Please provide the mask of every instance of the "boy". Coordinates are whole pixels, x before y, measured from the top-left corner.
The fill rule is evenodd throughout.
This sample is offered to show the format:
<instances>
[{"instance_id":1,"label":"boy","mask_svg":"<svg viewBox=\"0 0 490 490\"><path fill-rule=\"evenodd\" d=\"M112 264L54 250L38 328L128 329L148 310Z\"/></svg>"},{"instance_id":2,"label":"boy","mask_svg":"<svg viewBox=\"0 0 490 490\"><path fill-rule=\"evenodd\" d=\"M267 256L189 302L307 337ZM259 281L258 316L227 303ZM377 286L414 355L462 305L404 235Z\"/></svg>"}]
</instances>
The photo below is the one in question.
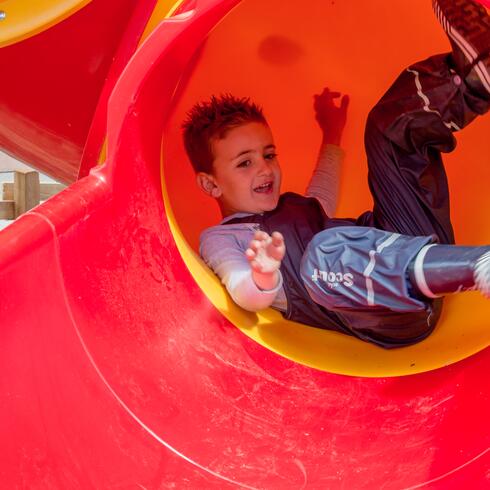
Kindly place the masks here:
<instances>
[{"instance_id":1,"label":"boy","mask_svg":"<svg viewBox=\"0 0 490 490\"><path fill-rule=\"evenodd\" d=\"M472 0L433 0L434 10L452 44L452 54L435 56L409 67L396 81L370 113L366 126L365 141L369 170L369 184L374 200L374 209L355 219L331 219L336 194L322 184L321 172L334 174L339 160L339 144L347 107L346 98L338 109L332 103L337 94L323 93L317 101L317 118L323 130L325 146L306 197L291 193L280 194L281 174L271 132L260 109L246 100L226 96L194 107L184 125L184 139L187 152L197 172L197 184L207 193L218 200L224 219L220 225L206 230L201 237L201 254L225 285L236 303L254 312L271 305L280 310L287 319L319 327L340 331L387 348L412 344L426 338L432 331L440 315L443 295L476 288L490 298L490 247L456 247L449 215L449 196L441 154L455 148L453 133L488 111L490 104L490 19L484 8Z\"/></svg>"}]
</instances>

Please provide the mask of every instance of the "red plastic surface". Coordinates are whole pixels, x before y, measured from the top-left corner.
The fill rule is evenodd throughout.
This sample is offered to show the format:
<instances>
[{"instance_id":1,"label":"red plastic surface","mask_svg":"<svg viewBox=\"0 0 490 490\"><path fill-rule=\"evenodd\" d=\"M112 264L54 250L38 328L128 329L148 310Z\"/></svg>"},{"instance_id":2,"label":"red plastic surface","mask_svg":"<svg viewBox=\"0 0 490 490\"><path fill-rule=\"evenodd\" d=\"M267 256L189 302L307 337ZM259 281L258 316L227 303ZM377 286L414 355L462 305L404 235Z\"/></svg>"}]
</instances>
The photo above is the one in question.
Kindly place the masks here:
<instances>
[{"instance_id":1,"label":"red plastic surface","mask_svg":"<svg viewBox=\"0 0 490 490\"><path fill-rule=\"evenodd\" d=\"M108 127L109 149L107 164L23 217L0 234L0 356L2 363L0 394L1 419L0 480L4 488L179 488L344 489L489 488L490 462L488 419L490 403L487 377L490 367L490 350L438 371L400 378L374 379L347 377L316 371L279 357L251 341L219 314L196 284L179 255L168 225L161 197L160 161L161 135L178 94L174 89L194 52L209 31L239 0L209 0L197 3L194 15L162 24L136 54L124 72L110 100Z\"/></svg>"},{"instance_id":2,"label":"red plastic surface","mask_svg":"<svg viewBox=\"0 0 490 490\"><path fill-rule=\"evenodd\" d=\"M90 4L60 23L30 38L10 46L0 49L0 65L2 69L0 80L0 148L52 177L65 183L73 183L77 178L85 147L84 163L90 159L92 167L97 163L99 147L95 152L91 147L105 135L105 127L101 128L102 136L94 137L98 132L93 122L100 124L94 115L101 92L105 108L108 95L104 97L104 93L111 90L116 80L135 48L155 0L110 0L93 0ZM92 125L90 147L86 148L86 141Z\"/></svg>"}]
</instances>

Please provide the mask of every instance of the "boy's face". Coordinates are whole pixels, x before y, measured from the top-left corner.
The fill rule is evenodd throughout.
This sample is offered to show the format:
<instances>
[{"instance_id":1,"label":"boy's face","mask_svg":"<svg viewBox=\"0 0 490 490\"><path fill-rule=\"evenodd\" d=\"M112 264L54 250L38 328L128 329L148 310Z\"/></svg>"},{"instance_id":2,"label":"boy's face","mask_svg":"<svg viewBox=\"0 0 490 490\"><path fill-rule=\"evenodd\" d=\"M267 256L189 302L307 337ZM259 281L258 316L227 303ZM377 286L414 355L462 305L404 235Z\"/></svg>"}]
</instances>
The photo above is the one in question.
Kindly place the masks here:
<instances>
[{"instance_id":1,"label":"boy's face","mask_svg":"<svg viewBox=\"0 0 490 490\"><path fill-rule=\"evenodd\" d=\"M212 142L212 149L214 157L212 174L198 174L198 182L205 192L218 199L224 217L237 212L260 213L272 210L277 206L280 193L281 173L271 130L265 123L251 122L229 130L223 139L215 138Z\"/></svg>"}]
</instances>

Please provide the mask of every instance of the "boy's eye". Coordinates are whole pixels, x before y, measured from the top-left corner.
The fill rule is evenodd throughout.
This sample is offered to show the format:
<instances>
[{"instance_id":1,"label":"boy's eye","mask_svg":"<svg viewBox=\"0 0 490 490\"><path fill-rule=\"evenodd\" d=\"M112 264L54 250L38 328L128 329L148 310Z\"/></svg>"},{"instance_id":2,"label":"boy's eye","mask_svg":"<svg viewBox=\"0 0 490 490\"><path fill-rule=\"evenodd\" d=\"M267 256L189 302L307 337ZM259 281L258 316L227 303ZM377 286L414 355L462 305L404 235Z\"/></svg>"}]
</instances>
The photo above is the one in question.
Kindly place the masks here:
<instances>
[{"instance_id":1,"label":"boy's eye","mask_svg":"<svg viewBox=\"0 0 490 490\"><path fill-rule=\"evenodd\" d=\"M241 162L236 166L240 168L248 167L251 163L251 161L249 160L245 160Z\"/></svg>"},{"instance_id":2,"label":"boy's eye","mask_svg":"<svg viewBox=\"0 0 490 490\"><path fill-rule=\"evenodd\" d=\"M264 156L266 157L263 157L267 160L272 160L276 158L277 157L277 153L270 153Z\"/></svg>"}]
</instances>

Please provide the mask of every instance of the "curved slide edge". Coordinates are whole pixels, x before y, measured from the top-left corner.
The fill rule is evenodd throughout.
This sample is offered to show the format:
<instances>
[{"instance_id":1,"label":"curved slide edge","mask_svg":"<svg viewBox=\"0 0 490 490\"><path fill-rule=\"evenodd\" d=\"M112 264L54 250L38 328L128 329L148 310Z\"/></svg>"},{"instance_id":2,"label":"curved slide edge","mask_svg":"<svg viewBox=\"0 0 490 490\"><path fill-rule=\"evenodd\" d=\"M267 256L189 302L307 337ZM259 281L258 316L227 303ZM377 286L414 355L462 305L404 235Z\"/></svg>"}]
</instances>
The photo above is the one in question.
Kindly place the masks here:
<instances>
[{"instance_id":1,"label":"curved slide edge","mask_svg":"<svg viewBox=\"0 0 490 490\"><path fill-rule=\"evenodd\" d=\"M93 148L94 142L86 140L95 132L93 127L100 118L96 118L99 98L106 108L108 94L136 48L147 23L155 6L156 0L92 0L82 8L36 35L0 49L0 64L3 68L0 95L0 146L2 150L59 181L69 184L77 179L82 159L92 158L91 166L98 164L98 155ZM26 18L34 12L25 12ZM0 9L4 8L5 2L1 2ZM38 4L54 3L45 1ZM15 2L21 4L33 2Z\"/></svg>"}]
</instances>

